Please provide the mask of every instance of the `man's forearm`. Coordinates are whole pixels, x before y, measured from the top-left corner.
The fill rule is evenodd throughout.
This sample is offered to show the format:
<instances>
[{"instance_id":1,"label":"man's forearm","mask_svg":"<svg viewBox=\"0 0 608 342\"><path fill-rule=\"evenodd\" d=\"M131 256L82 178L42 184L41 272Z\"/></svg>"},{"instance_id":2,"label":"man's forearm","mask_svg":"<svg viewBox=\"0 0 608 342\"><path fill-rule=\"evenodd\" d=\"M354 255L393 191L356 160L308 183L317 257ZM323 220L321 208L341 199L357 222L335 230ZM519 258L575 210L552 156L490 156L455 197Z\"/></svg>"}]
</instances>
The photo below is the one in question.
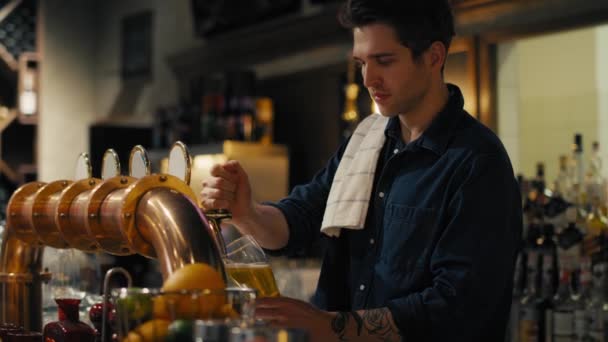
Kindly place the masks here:
<instances>
[{"instance_id":1,"label":"man's forearm","mask_svg":"<svg viewBox=\"0 0 608 342\"><path fill-rule=\"evenodd\" d=\"M390 311L388 308L375 309L346 312L337 312L335 317L332 320L331 326L332 330L341 341L400 341L401 337L398 329L395 324Z\"/></svg>"},{"instance_id":2,"label":"man's forearm","mask_svg":"<svg viewBox=\"0 0 608 342\"><path fill-rule=\"evenodd\" d=\"M238 221L233 219L232 223L238 228L241 233L252 235L261 246L268 249L279 249L285 247L288 241L289 235L288 225L286 219L280 210L271 206L259 204L254 204L254 209L251 215Z\"/></svg>"}]
</instances>

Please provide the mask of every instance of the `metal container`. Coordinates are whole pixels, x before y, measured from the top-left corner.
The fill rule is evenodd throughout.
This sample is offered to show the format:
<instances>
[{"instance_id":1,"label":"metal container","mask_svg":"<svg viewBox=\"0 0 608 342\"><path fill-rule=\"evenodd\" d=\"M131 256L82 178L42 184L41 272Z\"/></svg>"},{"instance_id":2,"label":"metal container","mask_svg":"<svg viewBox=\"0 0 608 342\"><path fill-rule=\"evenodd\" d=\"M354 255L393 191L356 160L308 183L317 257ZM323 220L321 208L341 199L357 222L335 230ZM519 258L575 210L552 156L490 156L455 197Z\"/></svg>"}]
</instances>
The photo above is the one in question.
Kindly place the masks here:
<instances>
[{"instance_id":1,"label":"metal container","mask_svg":"<svg viewBox=\"0 0 608 342\"><path fill-rule=\"evenodd\" d=\"M230 334L231 325L227 323L222 320L209 320L205 321L201 320L195 322L193 333L193 341L218 342L223 342L228 341Z\"/></svg>"}]
</instances>

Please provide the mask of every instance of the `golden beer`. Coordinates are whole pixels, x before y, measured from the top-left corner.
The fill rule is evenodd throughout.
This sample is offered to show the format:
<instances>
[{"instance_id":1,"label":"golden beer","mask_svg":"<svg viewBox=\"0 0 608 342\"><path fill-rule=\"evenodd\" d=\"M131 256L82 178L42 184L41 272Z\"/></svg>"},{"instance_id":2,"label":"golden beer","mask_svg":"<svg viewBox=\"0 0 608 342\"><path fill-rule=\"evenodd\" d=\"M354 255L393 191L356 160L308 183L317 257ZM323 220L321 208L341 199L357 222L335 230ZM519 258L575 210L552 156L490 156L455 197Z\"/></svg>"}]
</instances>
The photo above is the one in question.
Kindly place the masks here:
<instances>
[{"instance_id":1,"label":"golden beer","mask_svg":"<svg viewBox=\"0 0 608 342\"><path fill-rule=\"evenodd\" d=\"M269 264L265 263L243 264L245 263L227 263L225 266L226 272L230 282L231 282L236 286L242 287L244 286L256 289L259 297L278 297L280 294L271 268Z\"/></svg>"}]
</instances>

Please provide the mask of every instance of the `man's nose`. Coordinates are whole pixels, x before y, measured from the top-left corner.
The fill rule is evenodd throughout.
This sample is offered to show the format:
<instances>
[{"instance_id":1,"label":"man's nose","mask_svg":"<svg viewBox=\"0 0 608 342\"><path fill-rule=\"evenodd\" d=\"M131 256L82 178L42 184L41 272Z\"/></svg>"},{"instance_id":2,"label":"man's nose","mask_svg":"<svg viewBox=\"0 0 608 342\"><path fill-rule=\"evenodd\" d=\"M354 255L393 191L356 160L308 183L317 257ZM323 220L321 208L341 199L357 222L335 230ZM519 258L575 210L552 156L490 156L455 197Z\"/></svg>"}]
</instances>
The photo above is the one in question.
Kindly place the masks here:
<instances>
[{"instance_id":1,"label":"man's nose","mask_svg":"<svg viewBox=\"0 0 608 342\"><path fill-rule=\"evenodd\" d=\"M362 70L363 82L365 87L368 88L373 88L378 87L379 84L380 86L381 80L379 74L376 69L368 64Z\"/></svg>"}]
</instances>

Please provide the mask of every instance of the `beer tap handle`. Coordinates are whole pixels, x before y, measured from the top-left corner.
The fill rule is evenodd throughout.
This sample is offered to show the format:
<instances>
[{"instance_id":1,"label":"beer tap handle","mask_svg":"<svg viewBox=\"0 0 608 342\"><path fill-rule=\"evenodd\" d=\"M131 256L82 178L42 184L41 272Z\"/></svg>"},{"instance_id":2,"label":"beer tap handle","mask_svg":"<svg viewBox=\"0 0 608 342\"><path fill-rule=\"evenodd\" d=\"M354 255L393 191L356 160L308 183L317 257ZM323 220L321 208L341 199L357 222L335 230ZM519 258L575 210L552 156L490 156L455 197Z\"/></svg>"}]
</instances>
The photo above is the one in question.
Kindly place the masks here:
<instances>
[{"instance_id":1,"label":"beer tap handle","mask_svg":"<svg viewBox=\"0 0 608 342\"><path fill-rule=\"evenodd\" d=\"M225 242L221 233L221 221L225 219L229 219L232 217L230 212L225 209L216 209L214 210L208 210L204 211L204 215L208 220L217 246L223 256L227 254Z\"/></svg>"}]
</instances>

